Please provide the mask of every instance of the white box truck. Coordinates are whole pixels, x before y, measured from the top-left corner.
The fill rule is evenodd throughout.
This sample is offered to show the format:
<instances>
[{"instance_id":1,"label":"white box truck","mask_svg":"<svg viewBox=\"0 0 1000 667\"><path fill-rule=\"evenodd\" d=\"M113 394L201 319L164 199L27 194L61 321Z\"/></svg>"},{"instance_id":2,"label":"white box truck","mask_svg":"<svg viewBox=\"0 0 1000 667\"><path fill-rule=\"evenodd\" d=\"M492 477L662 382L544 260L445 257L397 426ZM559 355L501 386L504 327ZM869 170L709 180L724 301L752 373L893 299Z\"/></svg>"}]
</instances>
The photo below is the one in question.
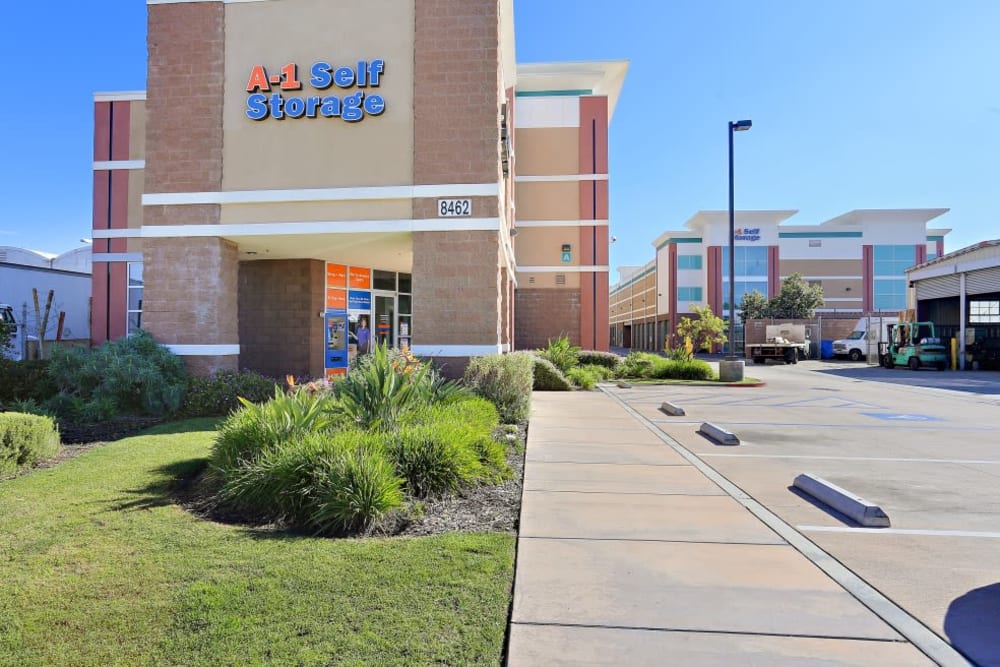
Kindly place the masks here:
<instances>
[{"instance_id":1,"label":"white box truck","mask_svg":"<svg viewBox=\"0 0 1000 667\"><path fill-rule=\"evenodd\" d=\"M833 352L835 357L846 357L853 361L858 361L866 358L878 361L878 342L888 340L888 326L899 322L899 318L895 316L887 317L872 316L859 318L851 334L847 338L833 341Z\"/></svg>"}]
</instances>

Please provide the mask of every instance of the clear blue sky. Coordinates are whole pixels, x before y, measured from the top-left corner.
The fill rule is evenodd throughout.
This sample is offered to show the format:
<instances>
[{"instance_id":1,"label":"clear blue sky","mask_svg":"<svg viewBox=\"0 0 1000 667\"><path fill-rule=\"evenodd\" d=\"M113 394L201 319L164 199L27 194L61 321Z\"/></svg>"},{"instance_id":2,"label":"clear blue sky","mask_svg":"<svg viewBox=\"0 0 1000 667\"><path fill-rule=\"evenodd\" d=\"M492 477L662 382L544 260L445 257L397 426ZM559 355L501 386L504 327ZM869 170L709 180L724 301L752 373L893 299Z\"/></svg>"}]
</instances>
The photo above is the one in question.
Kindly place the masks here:
<instances>
[{"instance_id":1,"label":"clear blue sky","mask_svg":"<svg viewBox=\"0 0 1000 667\"><path fill-rule=\"evenodd\" d=\"M516 0L518 61L628 59L632 63L611 127L611 180L612 268L651 260L651 241L664 230L677 228L699 209L724 209L727 205L727 121L750 117L754 129L737 136L737 208L797 208L796 224L817 223L854 208L945 207L952 210L936 222L955 231L945 239L948 251L1000 234L1000 2L993 0L840 0L836 2L701 0L618 0ZM6 102L0 106L6 151L3 180L7 200L0 223L0 243L57 252L75 247L91 228L92 92L145 88L145 1L117 0L113 3L13 4L8 8L0 52L9 69Z\"/></svg>"}]
</instances>

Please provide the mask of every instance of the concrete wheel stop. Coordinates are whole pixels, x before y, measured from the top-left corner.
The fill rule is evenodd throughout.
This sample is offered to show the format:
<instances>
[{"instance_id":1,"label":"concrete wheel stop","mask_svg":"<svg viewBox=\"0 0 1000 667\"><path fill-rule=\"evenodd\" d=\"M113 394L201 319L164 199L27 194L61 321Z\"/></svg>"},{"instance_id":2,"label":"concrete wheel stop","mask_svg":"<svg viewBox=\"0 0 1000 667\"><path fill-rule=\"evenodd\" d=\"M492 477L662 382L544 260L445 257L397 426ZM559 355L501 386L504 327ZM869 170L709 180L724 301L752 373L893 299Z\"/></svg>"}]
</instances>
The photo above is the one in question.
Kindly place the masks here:
<instances>
[{"instance_id":1,"label":"concrete wheel stop","mask_svg":"<svg viewBox=\"0 0 1000 667\"><path fill-rule=\"evenodd\" d=\"M867 527L885 528L890 526L890 520L886 513L878 506L822 478L809 474L800 474L794 479L793 486L818 501L828 506L851 519L860 525Z\"/></svg>"},{"instance_id":2,"label":"concrete wheel stop","mask_svg":"<svg viewBox=\"0 0 1000 667\"><path fill-rule=\"evenodd\" d=\"M624 380L619 380L617 383L617 387L620 388L624 389L628 389L632 388L632 384Z\"/></svg>"},{"instance_id":3,"label":"concrete wheel stop","mask_svg":"<svg viewBox=\"0 0 1000 667\"><path fill-rule=\"evenodd\" d=\"M663 402L659 409L663 412L668 415L675 416L686 416L684 409L671 402Z\"/></svg>"},{"instance_id":4,"label":"concrete wheel stop","mask_svg":"<svg viewBox=\"0 0 1000 667\"><path fill-rule=\"evenodd\" d=\"M713 424L705 422L699 427L699 432L720 444L725 445L740 445L740 439L733 433Z\"/></svg>"}]
</instances>

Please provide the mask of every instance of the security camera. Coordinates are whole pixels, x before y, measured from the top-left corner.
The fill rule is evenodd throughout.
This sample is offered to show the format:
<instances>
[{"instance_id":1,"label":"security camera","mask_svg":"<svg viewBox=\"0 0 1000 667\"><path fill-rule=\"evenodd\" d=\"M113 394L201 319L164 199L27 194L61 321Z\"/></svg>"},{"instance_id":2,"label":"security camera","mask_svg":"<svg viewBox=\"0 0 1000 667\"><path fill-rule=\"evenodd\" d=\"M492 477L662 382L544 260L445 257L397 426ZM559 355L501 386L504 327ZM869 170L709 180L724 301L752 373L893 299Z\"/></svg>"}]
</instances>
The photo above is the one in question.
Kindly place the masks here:
<instances>
[{"instance_id":1,"label":"security camera","mask_svg":"<svg viewBox=\"0 0 1000 667\"><path fill-rule=\"evenodd\" d=\"M617 237L615 236L611 236L610 242L613 243L614 243L617 241Z\"/></svg>"}]
</instances>

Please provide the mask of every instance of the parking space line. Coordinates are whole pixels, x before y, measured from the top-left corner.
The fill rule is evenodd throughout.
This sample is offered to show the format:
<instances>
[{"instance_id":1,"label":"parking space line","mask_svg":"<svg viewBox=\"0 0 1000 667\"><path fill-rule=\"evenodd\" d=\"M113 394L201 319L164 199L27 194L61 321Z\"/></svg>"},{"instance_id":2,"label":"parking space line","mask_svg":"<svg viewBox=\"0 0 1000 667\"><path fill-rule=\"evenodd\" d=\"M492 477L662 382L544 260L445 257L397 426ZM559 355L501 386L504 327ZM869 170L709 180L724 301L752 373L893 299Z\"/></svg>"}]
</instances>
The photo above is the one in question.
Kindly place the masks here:
<instances>
[{"instance_id":1,"label":"parking space line","mask_svg":"<svg viewBox=\"0 0 1000 667\"><path fill-rule=\"evenodd\" d=\"M981 465L1000 465L1000 460L935 459L927 458L841 456L807 455L763 454L747 454L713 453L699 453L700 457L758 458L771 459L797 459L820 460L851 461L878 462L932 463L938 464Z\"/></svg>"},{"instance_id":2,"label":"parking space line","mask_svg":"<svg viewBox=\"0 0 1000 667\"><path fill-rule=\"evenodd\" d=\"M996 539L1000 538L1000 532L949 530L919 529L877 528L869 528L838 526L796 526L797 530L805 532L854 533L865 534L882 534L951 537L984 538Z\"/></svg>"},{"instance_id":3,"label":"parking space line","mask_svg":"<svg viewBox=\"0 0 1000 667\"><path fill-rule=\"evenodd\" d=\"M945 426L939 423L935 426L925 426L921 427L905 425L906 422L894 422L887 424L822 424L802 422L744 422L725 420L719 420L720 424L739 426L784 426L818 428L816 427L866 430L879 429L925 431L946 431L950 432L963 431L995 431L998 427L983 426L979 427ZM664 419L652 419L651 423L660 424L700 423L702 422L686 422ZM930 422L913 421L909 424L932 423Z\"/></svg>"}]
</instances>

